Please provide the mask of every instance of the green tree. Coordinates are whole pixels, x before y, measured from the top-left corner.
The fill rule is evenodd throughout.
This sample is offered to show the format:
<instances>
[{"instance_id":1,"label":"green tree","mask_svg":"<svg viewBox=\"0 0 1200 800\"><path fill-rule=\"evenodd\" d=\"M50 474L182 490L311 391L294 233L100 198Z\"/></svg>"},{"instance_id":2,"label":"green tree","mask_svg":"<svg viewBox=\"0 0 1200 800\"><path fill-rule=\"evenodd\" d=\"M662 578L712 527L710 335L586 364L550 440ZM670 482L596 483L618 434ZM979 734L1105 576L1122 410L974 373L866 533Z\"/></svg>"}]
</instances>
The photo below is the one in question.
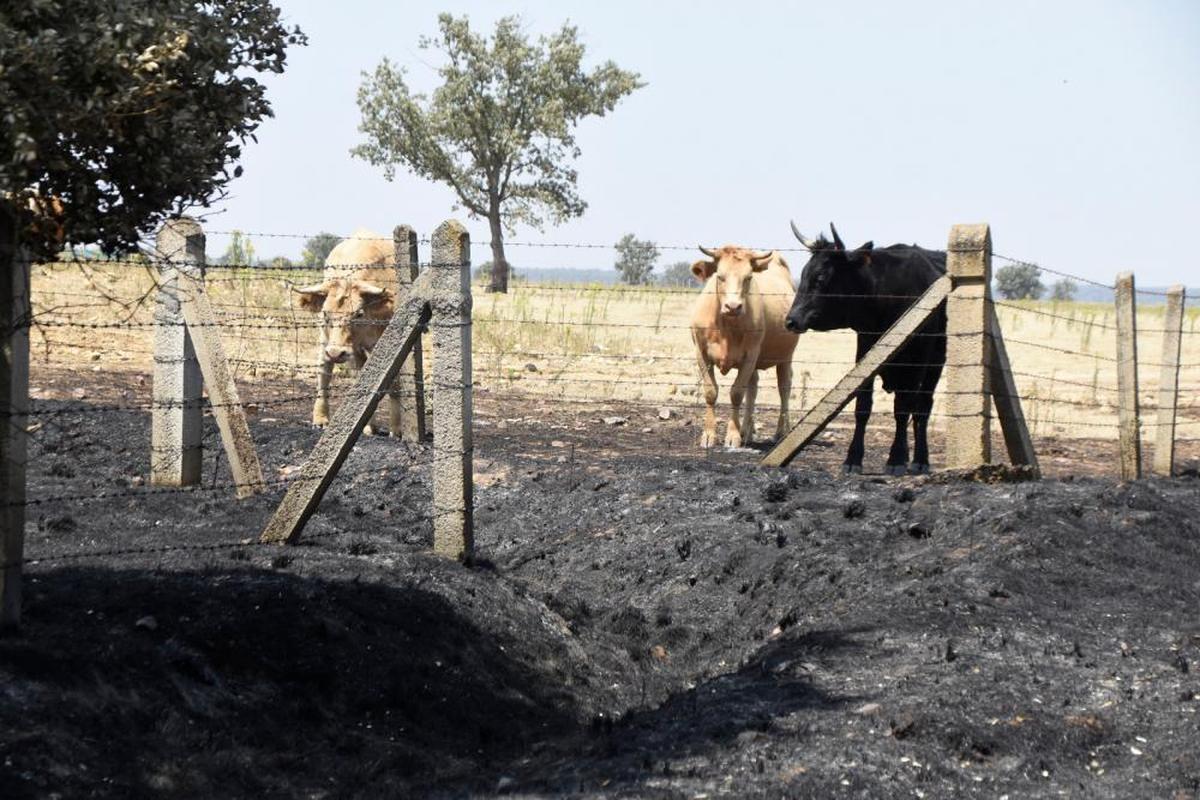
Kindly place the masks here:
<instances>
[{"instance_id":1,"label":"green tree","mask_svg":"<svg viewBox=\"0 0 1200 800\"><path fill-rule=\"evenodd\" d=\"M255 247L249 238L241 231L236 229L231 232L228 246L217 262L223 264L237 266L253 266L255 257Z\"/></svg>"},{"instance_id":2,"label":"green tree","mask_svg":"<svg viewBox=\"0 0 1200 800\"><path fill-rule=\"evenodd\" d=\"M475 267L473 274L473 281L480 283L490 283L493 272L493 262L489 260L482 263ZM509 262L507 269L508 271L508 278L511 280L516 280L518 276L517 267Z\"/></svg>"},{"instance_id":3,"label":"green tree","mask_svg":"<svg viewBox=\"0 0 1200 800\"><path fill-rule=\"evenodd\" d=\"M585 50L574 27L566 24L556 33L531 43L514 15L499 20L490 41L471 31L467 18L440 14L438 35L420 39L420 48L441 50L448 59L438 70L442 83L429 98L408 88L403 69L383 60L357 91L365 142L352 149L352 154L384 169L385 178L392 180L399 165L420 177L448 184L469 214L489 220L493 266L490 290L505 292L509 276L502 238L519 223L541 230L547 217L556 223L581 215L587 207L576 191L577 173L571 164L580 153L574 133L580 119L608 114L621 99L643 85L636 73L620 70L611 60L586 73L581 65Z\"/></svg>"},{"instance_id":4,"label":"green tree","mask_svg":"<svg viewBox=\"0 0 1200 800\"><path fill-rule=\"evenodd\" d=\"M27 204L34 195L59 198L63 204L62 235L72 243L97 243L108 253L135 250L138 240L165 218L221 197L242 168L230 166L240 157L242 145L272 111L256 73L283 73L288 46L306 43L304 33L281 25L278 11L269 0L121 0L75 0L67 5L55 0L24 0L4 3L0 16L0 186L13 194L0 196L0 214L16 216L25 235L24 244L42 258L59 248L56 235L41 235Z\"/></svg>"},{"instance_id":5,"label":"green tree","mask_svg":"<svg viewBox=\"0 0 1200 800\"><path fill-rule=\"evenodd\" d=\"M301 261L304 266L318 268L323 267L330 251L339 244L342 240L334 234L326 232L321 232L306 241L301 256Z\"/></svg>"},{"instance_id":6,"label":"green tree","mask_svg":"<svg viewBox=\"0 0 1200 800\"><path fill-rule=\"evenodd\" d=\"M285 256L279 255L281 256L276 256L266 261L266 264L272 268L279 269L291 269L297 265L291 259Z\"/></svg>"},{"instance_id":7,"label":"green tree","mask_svg":"<svg viewBox=\"0 0 1200 800\"><path fill-rule=\"evenodd\" d=\"M691 270L691 264L686 261L679 261L665 267L659 277L659 283L664 286L671 287L688 287L695 284L695 277Z\"/></svg>"},{"instance_id":8,"label":"green tree","mask_svg":"<svg viewBox=\"0 0 1200 800\"><path fill-rule=\"evenodd\" d=\"M1004 299L1037 299L1041 297L1045 289L1040 279L1041 271L1036 265L1027 263L1011 263L997 270L995 276L996 290Z\"/></svg>"},{"instance_id":9,"label":"green tree","mask_svg":"<svg viewBox=\"0 0 1200 800\"><path fill-rule=\"evenodd\" d=\"M1054 283L1051 288L1051 296L1052 300L1062 302L1069 302L1074 300L1078 287L1075 281L1068 278L1062 278Z\"/></svg>"},{"instance_id":10,"label":"green tree","mask_svg":"<svg viewBox=\"0 0 1200 800\"><path fill-rule=\"evenodd\" d=\"M660 255L656 243L646 240L639 240L631 233L627 233L614 245L617 255L617 260L614 266L619 273L623 282L632 285L642 285L650 283L654 265Z\"/></svg>"}]
</instances>

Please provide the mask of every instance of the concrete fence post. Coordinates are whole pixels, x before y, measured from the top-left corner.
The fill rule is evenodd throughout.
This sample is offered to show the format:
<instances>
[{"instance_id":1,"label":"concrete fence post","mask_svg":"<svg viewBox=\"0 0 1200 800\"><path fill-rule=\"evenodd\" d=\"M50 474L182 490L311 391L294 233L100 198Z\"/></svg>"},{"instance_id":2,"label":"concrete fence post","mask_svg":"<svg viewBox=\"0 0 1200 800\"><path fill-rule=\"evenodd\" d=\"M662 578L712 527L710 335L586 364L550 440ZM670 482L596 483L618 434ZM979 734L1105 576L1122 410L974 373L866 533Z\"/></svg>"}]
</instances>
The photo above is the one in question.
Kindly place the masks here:
<instances>
[{"instance_id":1,"label":"concrete fence post","mask_svg":"<svg viewBox=\"0 0 1200 800\"><path fill-rule=\"evenodd\" d=\"M1137 366L1136 319L1136 293L1133 273L1125 272L1117 276L1115 296L1117 333L1117 366L1119 415L1120 469L1122 480L1135 480L1141 477L1140 417Z\"/></svg>"},{"instance_id":2,"label":"concrete fence post","mask_svg":"<svg viewBox=\"0 0 1200 800\"><path fill-rule=\"evenodd\" d=\"M947 351L944 380L948 421L946 431L946 466L950 469L971 469L991 462L991 399L990 370L993 347L990 339L992 310L990 291L992 255L990 229L987 224L959 225L952 226L947 249L947 272L953 284L947 300Z\"/></svg>"},{"instance_id":3,"label":"concrete fence post","mask_svg":"<svg viewBox=\"0 0 1200 800\"><path fill-rule=\"evenodd\" d=\"M204 281L205 237L198 221L183 217L167 221L158 233L156 247L159 260L159 284L155 312L151 442L151 484L162 486L196 486L201 480L202 409L201 405L202 375L182 308L181 274L197 282Z\"/></svg>"},{"instance_id":4,"label":"concrete fence post","mask_svg":"<svg viewBox=\"0 0 1200 800\"><path fill-rule=\"evenodd\" d=\"M402 439L412 442L422 442L426 436L426 411L425 407L423 354L421 345L419 341L401 368L393 394L400 409L399 419L390 420L394 436L398 432ZM396 276L402 293L407 293L419 273L418 237L415 231L408 225L398 225L393 230Z\"/></svg>"},{"instance_id":5,"label":"concrete fence post","mask_svg":"<svg viewBox=\"0 0 1200 800\"><path fill-rule=\"evenodd\" d=\"M1168 478L1173 474L1178 392L1183 321L1186 294L1183 285L1174 285L1168 291L1163 327L1163 341L1159 393L1159 401L1153 465L1154 473Z\"/></svg>"},{"instance_id":6,"label":"concrete fence post","mask_svg":"<svg viewBox=\"0 0 1200 800\"><path fill-rule=\"evenodd\" d=\"M435 553L452 558L470 559L473 555L473 475L471 327L472 301L470 289L470 244L468 231L457 220L448 220L436 229L432 238L432 286L430 327L433 347L433 521Z\"/></svg>"},{"instance_id":7,"label":"concrete fence post","mask_svg":"<svg viewBox=\"0 0 1200 800\"><path fill-rule=\"evenodd\" d=\"M21 616L21 579L25 521L29 356L29 326L31 319L29 258L18 248L16 219L0 209L0 367L0 509L0 631L18 627Z\"/></svg>"}]
</instances>

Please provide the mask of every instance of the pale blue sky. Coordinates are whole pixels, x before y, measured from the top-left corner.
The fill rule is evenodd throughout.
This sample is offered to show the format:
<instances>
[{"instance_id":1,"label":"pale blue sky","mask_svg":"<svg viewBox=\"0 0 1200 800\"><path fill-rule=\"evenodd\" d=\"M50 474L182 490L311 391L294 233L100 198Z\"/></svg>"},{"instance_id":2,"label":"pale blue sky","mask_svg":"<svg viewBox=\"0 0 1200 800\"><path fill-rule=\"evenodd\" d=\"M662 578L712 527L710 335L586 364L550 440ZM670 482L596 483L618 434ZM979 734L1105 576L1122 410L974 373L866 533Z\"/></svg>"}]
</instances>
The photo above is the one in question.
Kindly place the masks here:
<instances>
[{"instance_id":1,"label":"pale blue sky","mask_svg":"<svg viewBox=\"0 0 1200 800\"><path fill-rule=\"evenodd\" d=\"M487 240L486 223L452 211L451 191L401 172L394 183L348 153L360 139L355 95L361 76L385 56L408 68L414 87L432 89L437 54L418 49L418 36L434 32L439 11L468 15L476 28L489 31L498 15L519 13L532 34L554 31L567 18L579 27L591 64L610 58L649 82L607 117L581 125L580 189L590 208L582 218L543 232L521 229L511 240L611 243L627 232L665 244L738 243L756 246L791 246L790 217L809 235L833 220L848 242L912 242L943 248L952 222L990 222L996 251L1103 281L1131 268L1143 285L1196 281L1200 209L1200 3L1195 0L1132 2L625 2L340 2L281 0L284 16L307 31L311 45L292 51L287 72L269 83L276 114L244 154L245 175L233 184L233 196L205 227L281 233L348 232L361 225L385 232L404 221L426 234L452 213L465 221L478 243ZM538 250L512 246L508 257L520 266L609 267L609 250ZM253 237L260 255L299 254L301 240ZM695 251L667 251L659 265L695 256ZM210 236L210 253L219 255L226 237ZM485 248L475 246L475 262L490 258Z\"/></svg>"}]
</instances>

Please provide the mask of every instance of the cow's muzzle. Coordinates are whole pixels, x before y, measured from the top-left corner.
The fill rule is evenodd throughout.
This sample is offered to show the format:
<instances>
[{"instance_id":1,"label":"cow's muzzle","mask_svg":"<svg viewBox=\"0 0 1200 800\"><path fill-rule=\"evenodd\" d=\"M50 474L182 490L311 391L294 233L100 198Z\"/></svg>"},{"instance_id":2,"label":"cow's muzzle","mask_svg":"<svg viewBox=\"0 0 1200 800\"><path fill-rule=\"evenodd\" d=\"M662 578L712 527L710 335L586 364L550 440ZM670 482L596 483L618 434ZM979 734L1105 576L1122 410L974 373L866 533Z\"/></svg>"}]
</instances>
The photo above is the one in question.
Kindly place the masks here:
<instances>
[{"instance_id":1,"label":"cow's muzzle","mask_svg":"<svg viewBox=\"0 0 1200 800\"><path fill-rule=\"evenodd\" d=\"M325 348L324 353L325 360L330 363L337 364L343 363L347 361L351 354L349 350L341 348Z\"/></svg>"},{"instance_id":2,"label":"cow's muzzle","mask_svg":"<svg viewBox=\"0 0 1200 800\"><path fill-rule=\"evenodd\" d=\"M785 318L785 326L788 331L798 334L802 334L808 330L807 320L802 317L790 315Z\"/></svg>"}]
</instances>

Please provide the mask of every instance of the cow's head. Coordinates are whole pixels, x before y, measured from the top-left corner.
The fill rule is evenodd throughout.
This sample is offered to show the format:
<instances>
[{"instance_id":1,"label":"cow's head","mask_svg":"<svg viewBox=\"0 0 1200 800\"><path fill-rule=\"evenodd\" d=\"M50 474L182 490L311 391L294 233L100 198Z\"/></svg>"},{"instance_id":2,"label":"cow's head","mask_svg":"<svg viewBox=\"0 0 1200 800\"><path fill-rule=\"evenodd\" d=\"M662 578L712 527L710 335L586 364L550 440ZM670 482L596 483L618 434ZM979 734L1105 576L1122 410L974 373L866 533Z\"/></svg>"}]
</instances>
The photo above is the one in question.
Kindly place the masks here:
<instances>
[{"instance_id":1,"label":"cow's head","mask_svg":"<svg viewBox=\"0 0 1200 800\"><path fill-rule=\"evenodd\" d=\"M831 222L833 241L827 241L822 234L814 240L806 239L792 222L793 233L812 255L802 271L797 292L786 319L786 326L791 332L800 333L810 330L832 330L850 326L854 305L862 301L855 298L863 293L865 284L863 270L869 265L873 248L873 242L867 242L855 250L847 250Z\"/></svg>"},{"instance_id":2,"label":"cow's head","mask_svg":"<svg viewBox=\"0 0 1200 800\"><path fill-rule=\"evenodd\" d=\"M705 282L715 275L715 289L721 315L728 317L736 317L744 313L747 296L753 274L767 269L775 251L760 254L738 247L726 246L713 250L700 246L700 250L709 258L692 264L692 272L700 282Z\"/></svg>"},{"instance_id":3,"label":"cow's head","mask_svg":"<svg viewBox=\"0 0 1200 800\"><path fill-rule=\"evenodd\" d=\"M356 351L362 352L369 351L377 342L394 311L394 295L392 291L364 281L344 278L335 278L313 285L296 289L300 308L321 314L323 324L322 337L323 349L322 356L328 362L343 363Z\"/></svg>"}]
</instances>

